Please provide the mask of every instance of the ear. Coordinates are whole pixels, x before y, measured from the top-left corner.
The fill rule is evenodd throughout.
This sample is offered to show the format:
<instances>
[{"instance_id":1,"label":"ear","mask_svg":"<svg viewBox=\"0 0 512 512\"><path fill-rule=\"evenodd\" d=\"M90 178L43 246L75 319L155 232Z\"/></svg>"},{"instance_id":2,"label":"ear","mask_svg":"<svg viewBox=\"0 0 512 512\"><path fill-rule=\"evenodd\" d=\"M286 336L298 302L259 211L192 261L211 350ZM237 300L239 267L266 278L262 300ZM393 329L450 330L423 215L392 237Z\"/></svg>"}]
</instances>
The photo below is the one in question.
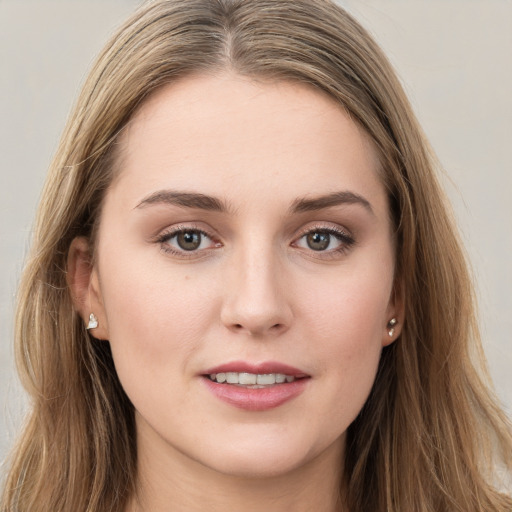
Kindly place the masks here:
<instances>
[{"instance_id":1,"label":"ear","mask_svg":"<svg viewBox=\"0 0 512 512\"><path fill-rule=\"evenodd\" d=\"M98 320L98 326L90 330L91 335L98 339L105 340L109 339L107 318L106 316L102 298L98 273L96 268L92 263L92 257L88 239L84 237L77 237L72 242L68 252L66 277L74 307L81 317L87 327L89 321L89 317L92 312Z\"/></svg>"},{"instance_id":2,"label":"ear","mask_svg":"<svg viewBox=\"0 0 512 512\"><path fill-rule=\"evenodd\" d=\"M386 313L382 342L382 346L387 346L394 342L400 335L403 329L405 314L405 309L404 292L405 286L402 279L395 279L395 281Z\"/></svg>"}]
</instances>

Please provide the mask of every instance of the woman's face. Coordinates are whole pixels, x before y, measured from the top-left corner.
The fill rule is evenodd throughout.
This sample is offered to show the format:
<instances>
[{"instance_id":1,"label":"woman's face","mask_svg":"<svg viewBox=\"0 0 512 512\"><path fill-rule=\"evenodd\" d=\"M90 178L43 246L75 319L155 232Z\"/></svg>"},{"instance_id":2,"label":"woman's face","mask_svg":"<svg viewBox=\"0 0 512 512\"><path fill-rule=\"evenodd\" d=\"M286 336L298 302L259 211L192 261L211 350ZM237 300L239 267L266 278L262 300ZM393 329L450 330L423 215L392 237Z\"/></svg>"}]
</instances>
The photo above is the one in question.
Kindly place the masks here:
<instances>
[{"instance_id":1,"label":"woman's face","mask_svg":"<svg viewBox=\"0 0 512 512\"><path fill-rule=\"evenodd\" d=\"M192 77L161 89L142 106L120 140L120 173L106 194L99 230L97 263L91 275L89 303L101 323L93 334L110 340L118 376L135 409L140 453L233 475L278 475L323 458L340 460L346 430L361 409L372 387L382 347L392 341L386 324L399 313L393 300L394 248L385 190L380 180L376 153L365 135L332 100L304 86L287 83L257 83L236 75Z\"/></svg>"}]
</instances>

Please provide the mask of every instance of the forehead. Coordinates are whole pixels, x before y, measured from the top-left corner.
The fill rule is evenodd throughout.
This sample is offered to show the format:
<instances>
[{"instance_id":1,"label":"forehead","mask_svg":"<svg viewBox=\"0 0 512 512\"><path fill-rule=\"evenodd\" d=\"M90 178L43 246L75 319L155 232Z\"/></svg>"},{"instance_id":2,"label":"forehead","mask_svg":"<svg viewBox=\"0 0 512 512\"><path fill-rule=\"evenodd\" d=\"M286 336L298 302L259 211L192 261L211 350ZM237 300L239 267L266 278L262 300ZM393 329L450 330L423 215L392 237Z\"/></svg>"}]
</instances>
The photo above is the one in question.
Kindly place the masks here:
<instances>
[{"instance_id":1,"label":"forehead","mask_svg":"<svg viewBox=\"0 0 512 512\"><path fill-rule=\"evenodd\" d=\"M153 190L170 187L186 190L193 189L210 195L223 196L230 190L236 189L241 194L267 194L285 189L292 195L324 194L342 188L365 189L366 193L376 193L381 189L378 158L369 138L333 99L309 86L288 82L259 82L235 75L226 74L188 77L160 89L144 103L130 122L120 139L120 175L113 188L121 186L134 202Z\"/></svg>"}]
</instances>

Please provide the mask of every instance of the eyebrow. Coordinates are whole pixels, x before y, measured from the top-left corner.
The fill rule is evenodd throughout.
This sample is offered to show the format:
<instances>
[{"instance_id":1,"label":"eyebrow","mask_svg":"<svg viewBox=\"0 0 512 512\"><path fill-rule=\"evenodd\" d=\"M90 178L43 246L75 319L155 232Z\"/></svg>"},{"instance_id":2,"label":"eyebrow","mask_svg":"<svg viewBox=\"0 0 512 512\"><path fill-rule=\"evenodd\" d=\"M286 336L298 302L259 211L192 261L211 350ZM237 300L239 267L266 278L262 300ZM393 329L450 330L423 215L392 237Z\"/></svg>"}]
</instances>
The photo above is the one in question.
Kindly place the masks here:
<instances>
[{"instance_id":1,"label":"eyebrow","mask_svg":"<svg viewBox=\"0 0 512 512\"><path fill-rule=\"evenodd\" d=\"M161 190L151 194L142 200L135 208L143 208L150 205L161 204L165 204L183 207L186 208L192 208L218 212L227 212L229 209L227 204L220 200L214 197L199 193L187 192L180 192L169 190Z\"/></svg>"},{"instance_id":2,"label":"eyebrow","mask_svg":"<svg viewBox=\"0 0 512 512\"><path fill-rule=\"evenodd\" d=\"M135 208L143 208L151 205L160 204L165 204L187 208L191 208L224 213L231 211L228 204L221 200L212 196L193 192L182 192L170 190L161 190L153 193L142 200ZM340 205L349 204L358 204L362 206L374 216L374 213L370 202L362 196L356 193L349 191L341 191L325 195L310 198L310 197L299 198L294 201L289 209L291 213L302 213L320 210Z\"/></svg>"},{"instance_id":3,"label":"eyebrow","mask_svg":"<svg viewBox=\"0 0 512 512\"><path fill-rule=\"evenodd\" d=\"M307 197L295 200L292 204L290 210L294 213L301 213L320 210L340 205L349 204L357 204L362 206L369 212L374 215L373 209L369 201L359 194L349 191L341 191L329 194L311 198Z\"/></svg>"}]
</instances>

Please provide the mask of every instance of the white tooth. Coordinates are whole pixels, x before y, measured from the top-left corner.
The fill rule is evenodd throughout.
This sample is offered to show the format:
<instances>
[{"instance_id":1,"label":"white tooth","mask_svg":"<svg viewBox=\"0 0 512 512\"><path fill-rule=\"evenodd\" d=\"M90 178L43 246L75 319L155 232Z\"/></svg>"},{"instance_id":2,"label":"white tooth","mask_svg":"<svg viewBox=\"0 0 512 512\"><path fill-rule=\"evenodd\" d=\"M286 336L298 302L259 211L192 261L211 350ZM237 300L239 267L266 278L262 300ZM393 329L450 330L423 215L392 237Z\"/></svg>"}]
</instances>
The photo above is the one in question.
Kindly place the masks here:
<instances>
[{"instance_id":1,"label":"white tooth","mask_svg":"<svg viewBox=\"0 0 512 512\"><path fill-rule=\"evenodd\" d=\"M275 382L278 383L284 383L286 379L286 376L283 374L276 374L275 377Z\"/></svg>"},{"instance_id":2,"label":"white tooth","mask_svg":"<svg viewBox=\"0 0 512 512\"><path fill-rule=\"evenodd\" d=\"M255 374L247 373L240 373L238 379L239 384L244 385L253 385L257 383L257 377Z\"/></svg>"},{"instance_id":3,"label":"white tooth","mask_svg":"<svg viewBox=\"0 0 512 512\"><path fill-rule=\"evenodd\" d=\"M291 376L286 376L286 382L288 382L289 383L294 381L295 379L295 377Z\"/></svg>"},{"instance_id":4,"label":"white tooth","mask_svg":"<svg viewBox=\"0 0 512 512\"><path fill-rule=\"evenodd\" d=\"M216 380L216 374L210 374L210 379L214 381Z\"/></svg>"},{"instance_id":5,"label":"white tooth","mask_svg":"<svg viewBox=\"0 0 512 512\"><path fill-rule=\"evenodd\" d=\"M239 374L235 372L227 372L226 375L226 380L228 384L238 384L239 382Z\"/></svg>"},{"instance_id":6,"label":"white tooth","mask_svg":"<svg viewBox=\"0 0 512 512\"><path fill-rule=\"evenodd\" d=\"M219 383L224 383L226 380L226 374L224 373L220 373L216 374L216 381Z\"/></svg>"},{"instance_id":7,"label":"white tooth","mask_svg":"<svg viewBox=\"0 0 512 512\"><path fill-rule=\"evenodd\" d=\"M275 384L276 380L275 378L275 374L258 374L257 377L257 384L260 385L270 385Z\"/></svg>"}]
</instances>

